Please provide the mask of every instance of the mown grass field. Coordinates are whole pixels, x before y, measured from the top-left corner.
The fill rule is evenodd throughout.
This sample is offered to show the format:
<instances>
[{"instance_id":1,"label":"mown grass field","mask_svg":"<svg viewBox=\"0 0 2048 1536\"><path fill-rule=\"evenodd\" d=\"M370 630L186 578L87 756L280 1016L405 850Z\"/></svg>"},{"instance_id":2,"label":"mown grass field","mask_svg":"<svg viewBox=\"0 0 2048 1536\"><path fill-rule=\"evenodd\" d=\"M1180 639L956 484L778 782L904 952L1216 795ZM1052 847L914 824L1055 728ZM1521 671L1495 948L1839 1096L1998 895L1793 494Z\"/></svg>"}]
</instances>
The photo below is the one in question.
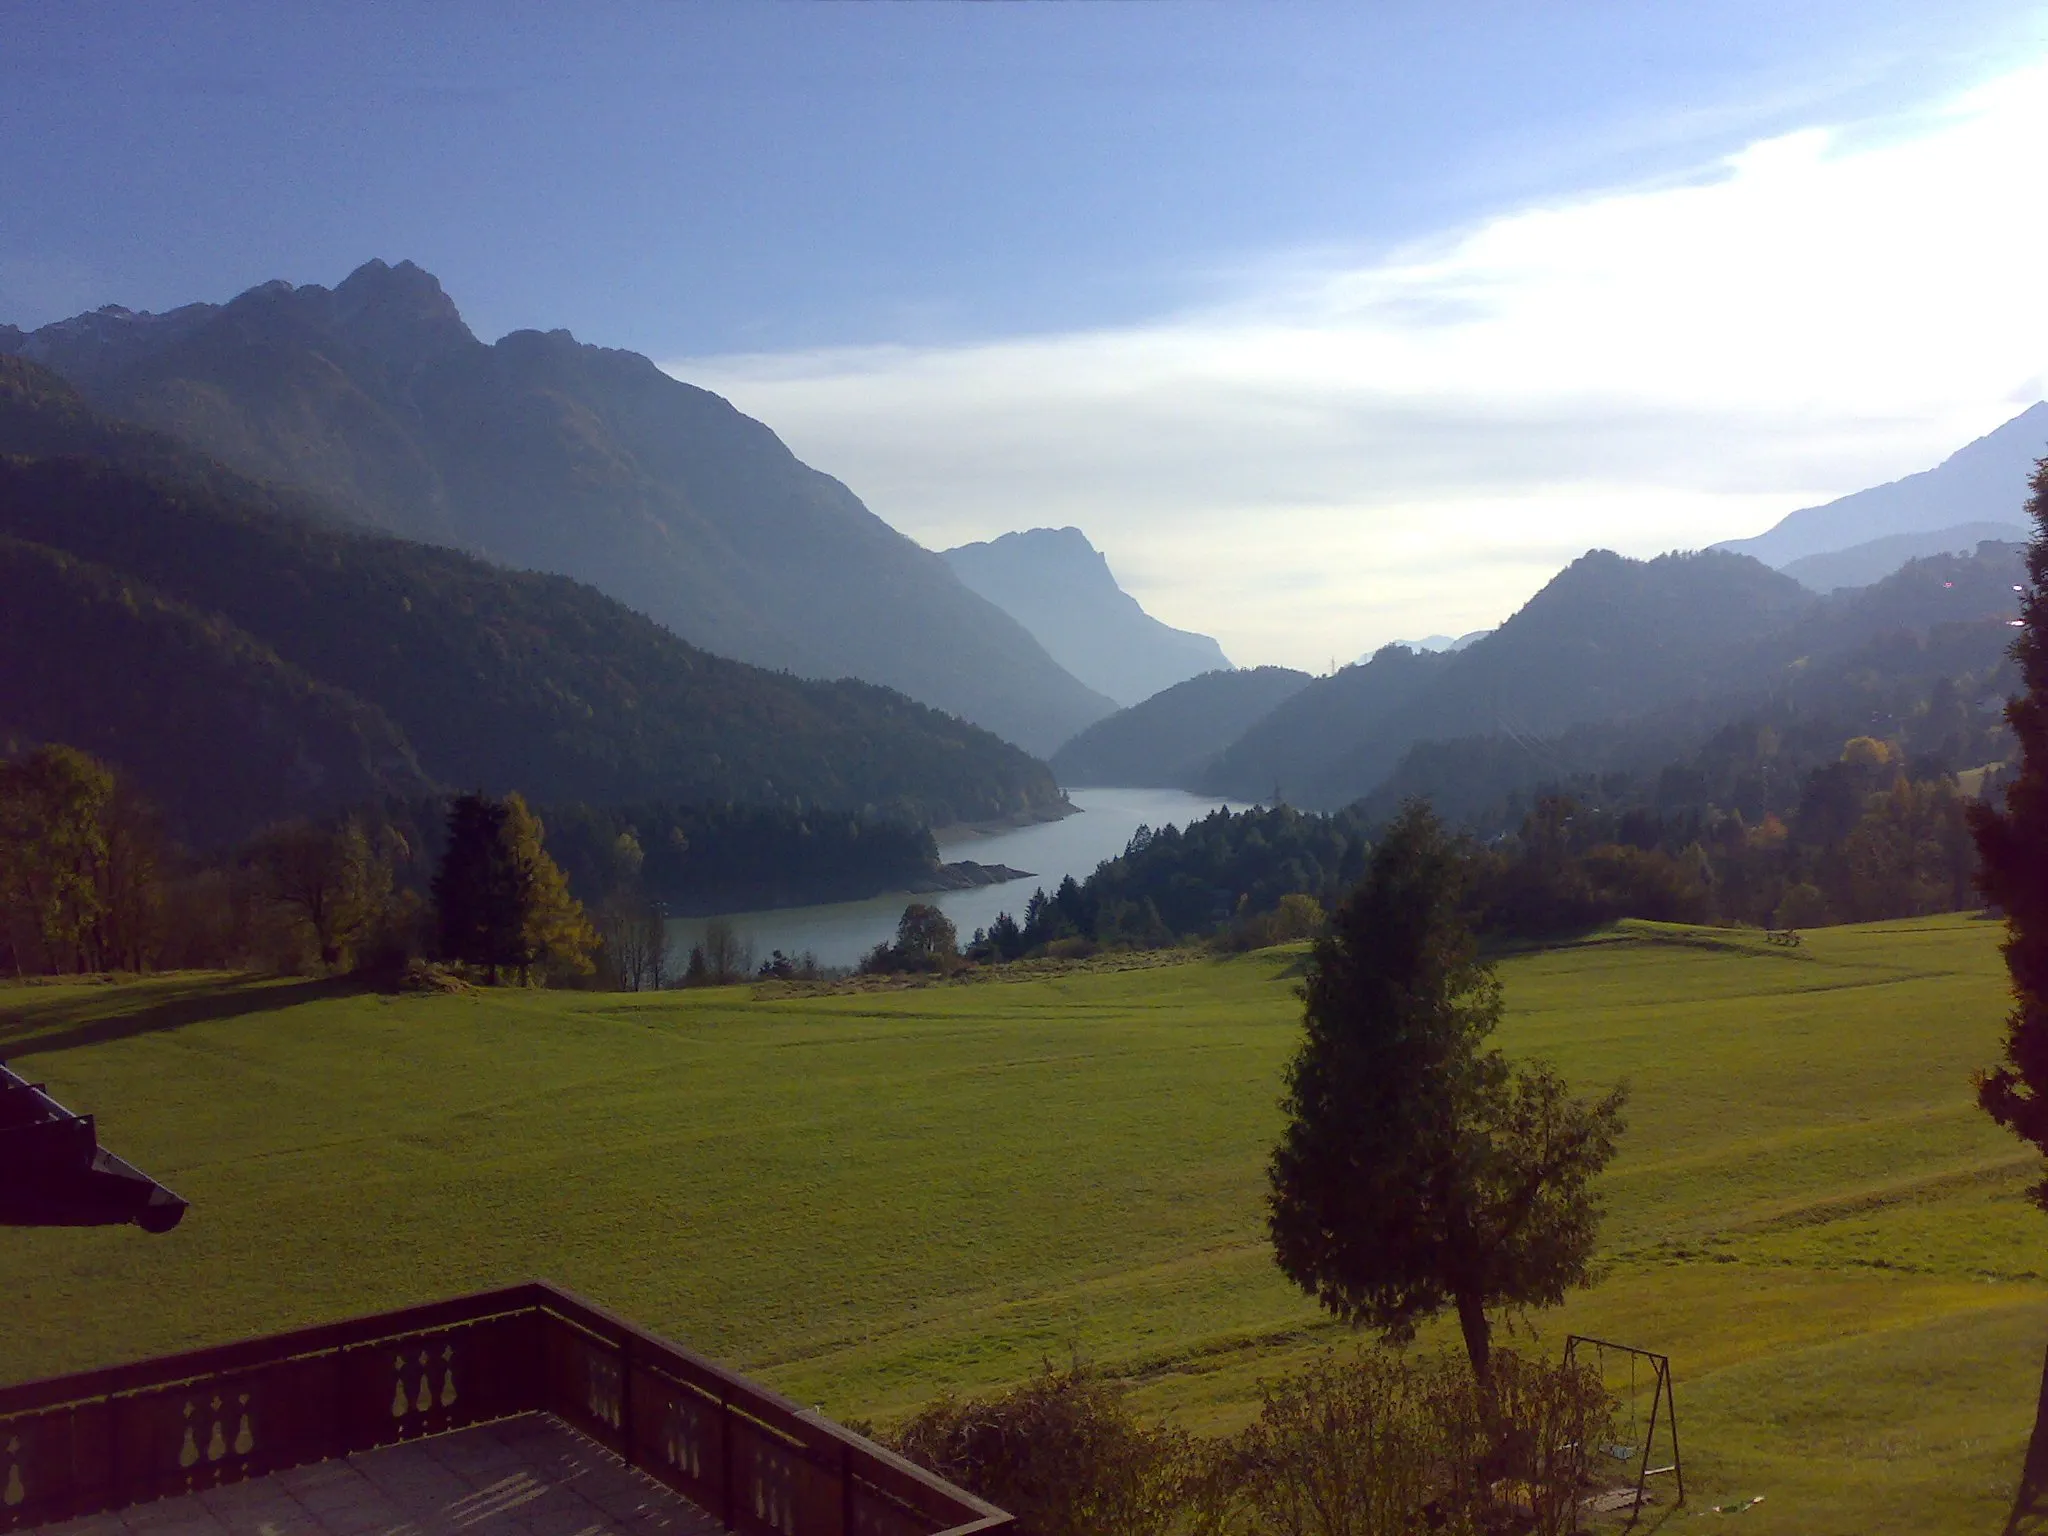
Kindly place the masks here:
<instances>
[{"instance_id":1,"label":"mown grass field","mask_svg":"<svg viewBox=\"0 0 2048 1536\"><path fill-rule=\"evenodd\" d=\"M1139 1406L1200 1428L1241 1423L1266 1377L1311 1351L1348 1342L1276 1274L1261 1238L1264 1157L1278 1126L1279 1073L1297 1035L1291 952L1149 969L853 996L756 998L746 989L642 997L504 992L448 997L355 996L324 984L181 977L120 986L0 987L0 1054L100 1121L106 1142L193 1200L191 1216L167 1238L128 1229L0 1233L0 1379L18 1380L543 1274L842 1416L889 1418L944 1387L981 1388L1076 1352L1131 1379ZM1764 1494L1738 1521L1752 1532L1954 1532L1995 1529L2019 1464L2048 1338L2048 1221L2023 1201L2031 1162L1974 1109L1967 1074L1994 1056L2006 998L1993 925L1954 918L1815 932L1794 952L1711 931L1647 928L1505 962L1510 1051L1547 1056L1588 1090L1625 1075L1634 1087L1624 1151L1606 1179L1608 1276L1518 1342L1550 1352L1575 1328L1672 1354L1694 1509Z\"/></svg>"}]
</instances>

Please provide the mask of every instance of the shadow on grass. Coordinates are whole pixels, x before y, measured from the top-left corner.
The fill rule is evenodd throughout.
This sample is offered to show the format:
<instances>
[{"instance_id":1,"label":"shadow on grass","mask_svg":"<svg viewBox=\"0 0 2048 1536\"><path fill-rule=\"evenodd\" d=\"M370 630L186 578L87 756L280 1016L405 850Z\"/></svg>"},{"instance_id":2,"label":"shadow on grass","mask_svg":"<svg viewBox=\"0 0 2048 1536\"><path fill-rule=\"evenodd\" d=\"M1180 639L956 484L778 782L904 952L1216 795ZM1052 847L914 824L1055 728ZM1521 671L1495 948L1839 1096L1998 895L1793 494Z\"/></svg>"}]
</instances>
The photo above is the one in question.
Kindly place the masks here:
<instances>
[{"instance_id":1,"label":"shadow on grass","mask_svg":"<svg viewBox=\"0 0 2048 1536\"><path fill-rule=\"evenodd\" d=\"M2041 1536L2048 1531L2048 1360L2044 1360L2042 1383L2038 1399L2036 1416L2018 1488L2003 1530L2004 1536Z\"/></svg>"},{"instance_id":2,"label":"shadow on grass","mask_svg":"<svg viewBox=\"0 0 2048 1536\"><path fill-rule=\"evenodd\" d=\"M1673 1504L1649 1506L1621 1519L1619 1523L1605 1528L1627 1533L1631 1536L1647 1536L1647 1533L1660 1531L1680 1520L1683 1515L1708 1513L1705 1507L1691 1509Z\"/></svg>"},{"instance_id":3,"label":"shadow on grass","mask_svg":"<svg viewBox=\"0 0 2048 1536\"><path fill-rule=\"evenodd\" d=\"M346 976L286 981L257 977L154 983L135 988L98 989L0 1014L0 1058L60 1051L177 1029L195 1024L281 1010L305 1003L371 991L361 980Z\"/></svg>"}]
</instances>

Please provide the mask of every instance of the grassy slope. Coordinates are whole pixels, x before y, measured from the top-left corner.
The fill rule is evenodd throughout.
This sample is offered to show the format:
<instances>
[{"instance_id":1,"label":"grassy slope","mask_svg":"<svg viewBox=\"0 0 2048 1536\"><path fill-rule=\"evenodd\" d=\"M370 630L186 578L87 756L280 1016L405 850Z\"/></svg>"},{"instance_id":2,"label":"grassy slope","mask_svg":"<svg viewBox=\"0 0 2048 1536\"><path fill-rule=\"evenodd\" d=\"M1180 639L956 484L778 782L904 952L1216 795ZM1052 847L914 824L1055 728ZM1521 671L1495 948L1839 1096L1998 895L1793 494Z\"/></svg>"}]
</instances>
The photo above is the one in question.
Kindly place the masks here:
<instances>
[{"instance_id":1,"label":"grassy slope","mask_svg":"<svg viewBox=\"0 0 2048 1536\"><path fill-rule=\"evenodd\" d=\"M0 1380L67 1369L544 1273L843 1415L890 1414L946 1385L993 1383L1074 1349L1130 1373L1143 1405L1212 1427L1241 1420L1259 1377L1341 1337L1277 1277L1260 1241L1262 1166L1297 1017L1281 953L1232 961L980 987L757 1002L740 991L643 999L570 994L388 999L341 996L319 985L171 980L129 987L0 989L0 1049L101 1122L108 1143L193 1198L194 1212L168 1239L126 1230L13 1233L0 1244L0 1289L30 1322L0 1332ZM1538 1326L1547 1351L1573 1326L1670 1350L1696 1503L1766 1494L1743 1522L1751 1531L1959 1531L1993 1526L2025 1440L2048 1322L2048 1225L2020 1199L2029 1163L1971 1107L1967 1071L1992 1056L2004 1001L1994 928L1961 918L1814 933L1801 951L1641 926L1624 938L1509 961L1510 1048L1547 1055L1588 1088L1625 1073L1636 1088L1624 1153L1608 1180L1610 1277Z\"/></svg>"}]
</instances>

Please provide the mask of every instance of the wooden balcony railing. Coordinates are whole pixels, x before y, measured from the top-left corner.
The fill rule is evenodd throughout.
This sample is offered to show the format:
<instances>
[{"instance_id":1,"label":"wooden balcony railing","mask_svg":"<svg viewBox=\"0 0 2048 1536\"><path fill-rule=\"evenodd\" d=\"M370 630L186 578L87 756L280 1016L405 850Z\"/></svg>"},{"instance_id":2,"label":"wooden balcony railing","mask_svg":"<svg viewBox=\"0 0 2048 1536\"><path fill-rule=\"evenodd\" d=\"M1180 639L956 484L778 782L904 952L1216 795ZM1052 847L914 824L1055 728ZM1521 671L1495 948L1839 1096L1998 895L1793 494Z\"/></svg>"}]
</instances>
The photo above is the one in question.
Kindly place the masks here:
<instances>
[{"instance_id":1,"label":"wooden balcony railing","mask_svg":"<svg viewBox=\"0 0 2048 1536\"><path fill-rule=\"evenodd\" d=\"M747 1536L963 1536L1011 1529L1011 1516L812 1412L555 1286L533 1283L225 1346L0 1389L0 1532L173 1496L532 1411L552 1413Z\"/></svg>"}]
</instances>

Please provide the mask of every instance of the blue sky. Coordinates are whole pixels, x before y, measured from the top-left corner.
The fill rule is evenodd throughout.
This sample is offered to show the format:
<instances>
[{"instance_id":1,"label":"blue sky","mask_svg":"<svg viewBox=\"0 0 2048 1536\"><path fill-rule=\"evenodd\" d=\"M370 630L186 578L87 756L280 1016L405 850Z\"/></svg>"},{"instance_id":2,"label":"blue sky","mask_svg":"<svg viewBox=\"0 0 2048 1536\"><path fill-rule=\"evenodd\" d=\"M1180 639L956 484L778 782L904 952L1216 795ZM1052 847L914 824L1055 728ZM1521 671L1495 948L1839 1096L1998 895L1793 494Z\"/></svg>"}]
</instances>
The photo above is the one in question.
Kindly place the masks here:
<instances>
[{"instance_id":1,"label":"blue sky","mask_svg":"<svg viewBox=\"0 0 2048 1536\"><path fill-rule=\"evenodd\" d=\"M1979 271L1967 252L2035 233L1991 177L1958 190L1952 161L2007 173L2011 200L2039 202L2040 118L2028 104L2048 52L2048 10L2011 3L1340 5L47 6L0 5L0 319L28 326L109 301L156 310L273 278L331 283L372 254L436 271L481 335L565 324L586 340L635 348L733 396L907 532L936 545L1042 522L1079 522L1156 612L1221 635L1238 660L1320 665L1393 636L1495 621L1587 542L1645 552L1753 531L1789 507L1923 465L2040 393L2041 283L2002 259ZM1916 352L1911 370L1858 357L1842 272ZM1698 307L1655 364L1628 340ZM1685 252L1735 229L1727 259L1679 273ZM1880 209L1885 186L1955 207ZM1682 288L1638 284L1645 268L1672 269ZM1769 386L1750 393L1731 380L1745 360ZM1746 334L1739 316L1777 313L1785 323Z\"/></svg>"}]
</instances>

